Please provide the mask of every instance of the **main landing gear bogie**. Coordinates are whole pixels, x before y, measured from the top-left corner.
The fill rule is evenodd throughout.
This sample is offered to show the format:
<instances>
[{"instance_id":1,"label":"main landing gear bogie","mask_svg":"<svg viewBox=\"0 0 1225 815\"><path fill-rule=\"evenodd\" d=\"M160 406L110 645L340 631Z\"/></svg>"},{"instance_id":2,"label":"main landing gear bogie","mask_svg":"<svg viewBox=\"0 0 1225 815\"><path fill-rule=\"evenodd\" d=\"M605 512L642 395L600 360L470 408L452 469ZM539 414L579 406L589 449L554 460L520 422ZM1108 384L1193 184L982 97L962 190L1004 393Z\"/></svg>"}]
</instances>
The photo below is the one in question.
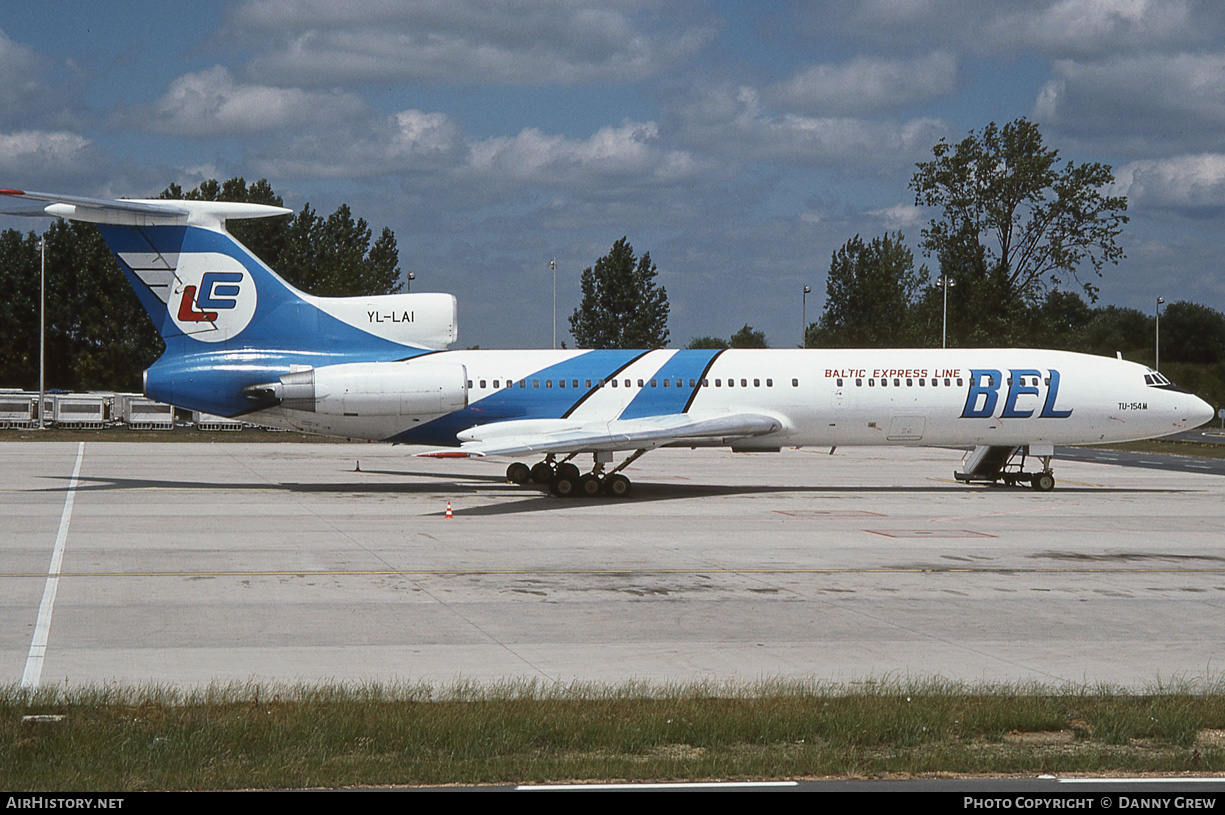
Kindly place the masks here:
<instances>
[{"instance_id":1,"label":"main landing gear bogie","mask_svg":"<svg viewBox=\"0 0 1225 815\"><path fill-rule=\"evenodd\" d=\"M641 451L631 457L613 472L603 474L603 460L598 460L592 472L583 474L578 467L569 461L554 462L551 455L544 460L530 467L523 462L515 462L509 465L506 472L506 481L518 485L525 485L529 482L548 486L550 492L556 497L567 498L571 497L594 498L601 496L616 498L627 498L632 492L631 480L618 472L645 451Z\"/></svg>"}]
</instances>

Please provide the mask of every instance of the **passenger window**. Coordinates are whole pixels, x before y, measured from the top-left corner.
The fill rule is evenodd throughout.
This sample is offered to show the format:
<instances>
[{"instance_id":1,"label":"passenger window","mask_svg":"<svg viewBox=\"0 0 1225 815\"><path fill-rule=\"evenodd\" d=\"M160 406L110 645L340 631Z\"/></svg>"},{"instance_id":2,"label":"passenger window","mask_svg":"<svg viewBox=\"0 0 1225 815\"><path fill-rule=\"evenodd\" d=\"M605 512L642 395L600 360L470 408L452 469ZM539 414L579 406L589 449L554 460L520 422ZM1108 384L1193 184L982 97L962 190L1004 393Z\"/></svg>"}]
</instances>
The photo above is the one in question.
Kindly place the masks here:
<instances>
[{"instance_id":1,"label":"passenger window","mask_svg":"<svg viewBox=\"0 0 1225 815\"><path fill-rule=\"evenodd\" d=\"M912 387L913 385L913 381L911 378L907 378L906 383L907 387Z\"/></svg>"},{"instance_id":2,"label":"passenger window","mask_svg":"<svg viewBox=\"0 0 1225 815\"><path fill-rule=\"evenodd\" d=\"M467 388L472 389L473 387L473 381L471 380L467 380Z\"/></svg>"},{"instance_id":3,"label":"passenger window","mask_svg":"<svg viewBox=\"0 0 1225 815\"><path fill-rule=\"evenodd\" d=\"M650 382L650 386L653 388L657 387L657 380L655 379L651 379Z\"/></svg>"},{"instance_id":4,"label":"passenger window","mask_svg":"<svg viewBox=\"0 0 1225 815\"><path fill-rule=\"evenodd\" d=\"M692 377L689 381L689 387L692 388L696 386L696 382ZM680 380L678 380L678 386L679 388L679 384ZM705 384L705 382L703 379L703 384Z\"/></svg>"},{"instance_id":5,"label":"passenger window","mask_svg":"<svg viewBox=\"0 0 1225 815\"><path fill-rule=\"evenodd\" d=\"M551 380L546 380L546 387L547 389L551 389L553 384L552 380L550 379Z\"/></svg>"},{"instance_id":6,"label":"passenger window","mask_svg":"<svg viewBox=\"0 0 1225 815\"><path fill-rule=\"evenodd\" d=\"M487 381L482 379L481 381L480 379L480 388L484 390L487 386Z\"/></svg>"},{"instance_id":7,"label":"passenger window","mask_svg":"<svg viewBox=\"0 0 1225 815\"><path fill-rule=\"evenodd\" d=\"M963 379L961 378L957 378L956 383L957 381L957 386L959 387L963 386ZM947 381L946 379L946 383L947 385Z\"/></svg>"},{"instance_id":8,"label":"passenger window","mask_svg":"<svg viewBox=\"0 0 1225 815\"><path fill-rule=\"evenodd\" d=\"M540 381L538 380L533 380L533 388L539 388L540 386Z\"/></svg>"},{"instance_id":9,"label":"passenger window","mask_svg":"<svg viewBox=\"0 0 1225 815\"><path fill-rule=\"evenodd\" d=\"M836 385L839 387L842 387L844 383L842 378L838 378L836 381Z\"/></svg>"},{"instance_id":10,"label":"passenger window","mask_svg":"<svg viewBox=\"0 0 1225 815\"><path fill-rule=\"evenodd\" d=\"M558 387L563 389L566 387L566 383L564 379L559 379L558 383Z\"/></svg>"},{"instance_id":11,"label":"passenger window","mask_svg":"<svg viewBox=\"0 0 1225 815\"><path fill-rule=\"evenodd\" d=\"M874 378L870 378L868 381L868 386L870 387L874 387L875 383Z\"/></svg>"},{"instance_id":12,"label":"passenger window","mask_svg":"<svg viewBox=\"0 0 1225 815\"><path fill-rule=\"evenodd\" d=\"M637 379L638 387L640 388L644 387L644 381L643 379L639 379L638 381Z\"/></svg>"},{"instance_id":13,"label":"passenger window","mask_svg":"<svg viewBox=\"0 0 1225 815\"><path fill-rule=\"evenodd\" d=\"M522 388L526 388L526 380L520 380L519 382L519 386L522 390Z\"/></svg>"},{"instance_id":14,"label":"passenger window","mask_svg":"<svg viewBox=\"0 0 1225 815\"><path fill-rule=\"evenodd\" d=\"M585 387L589 389L592 387L592 380L588 379L585 382Z\"/></svg>"},{"instance_id":15,"label":"passenger window","mask_svg":"<svg viewBox=\"0 0 1225 815\"><path fill-rule=\"evenodd\" d=\"M727 386L730 388L735 386L735 380L733 379L729 379L728 382Z\"/></svg>"},{"instance_id":16,"label":"passenger window","mask_svg":"<svg viewBox=\"0 0 1225 815\"><path fill-rule=\"evenodd\" d=\"M760 387L760 380L756 378L752 381L754 382L754 387Z\"/></svg>"},{"instance_id":17,"label":"passenger window","mask_svg":"<svg viewBox=\"0 0 1225 815\"><path fill-rule=\"evenodd\" d=\"M794 378L792 380L792 386L794 387L798 387L798 379Z\"/></svg>"},{"instance_id":18,"label":"passenger window","mask_svg":"<svg viewBox=\"0 0 1225 815\"><path fill-rule=\"evenodd\" d=\"M500 380L495 380L494 379L493 384L494 389L499 389L500 387Z\"/></svg>"},{"instance_id":19,"label":"passenger window","mask_svg":"<svg viewBox=\"0 0 1225 815\"><path fill-rule=\"evenodd\" d=\"M675 383L675 386L679 388L679 387L683 387L683 380L678 378ZM690 385L692 388L693 384L693 380L690 380Z\"/></svg>"},{"instance_id":20,"label":"passenger window","mask_svg":"<svg viewBox=\"0 0 1225 815\"><path fill-rule=\"evenodd\" d=\"M773 383L771 378L767 378L766 381L766 386L769 387L773 387Z\"/></svg>"},{"instance_id":21,"label":"passenger window","mask_svg":"<svg viewBox=\"0 0 1225 815\"><path fill-rule=\"evenodd\" d=\"M614 379L612 381L611 379L611 384L614 388L618 387L618 381Z\"/></svg>"},{"instance_id":22,"label":"passenger window","mask_svg":"<svg viewBox=\"0 0 1225 815\"><path fill-rule=\"evenodd\" d=\"M858 378L854 381L856 381L856 385L857 387L861 387L863 382L862 378Z\"/></svg>"},{"instance_id":23,"label":"passenger window","mask_svg":"<svg viewBox=\"0 0 1225 815\"><path fill-rule=\"evenodd\" d=\"M925 379L921 378L917 381L920 387L924 387L925 385Z\"/></svg>"},{"instance_id":24,"label":"passenger window","mask_svg":"<svg viewBox=\"0 0 1225 815\"><path fill-rule=\"evenodd\" d=\"M747 387L747 380L742 378L740 381L741 387Z\"/></svg>"},{"instance_id":25,"label":"passenger window","mask_svg":"<svg viewBox=\"0 0 1225 815\"><path fill-rule=\"evenodd\" d=\"M624 386L628 388L632 386L632 381L628 378L624 380ZM641 386L641 379L639 383Z\"/></svg>"}]
</instances>

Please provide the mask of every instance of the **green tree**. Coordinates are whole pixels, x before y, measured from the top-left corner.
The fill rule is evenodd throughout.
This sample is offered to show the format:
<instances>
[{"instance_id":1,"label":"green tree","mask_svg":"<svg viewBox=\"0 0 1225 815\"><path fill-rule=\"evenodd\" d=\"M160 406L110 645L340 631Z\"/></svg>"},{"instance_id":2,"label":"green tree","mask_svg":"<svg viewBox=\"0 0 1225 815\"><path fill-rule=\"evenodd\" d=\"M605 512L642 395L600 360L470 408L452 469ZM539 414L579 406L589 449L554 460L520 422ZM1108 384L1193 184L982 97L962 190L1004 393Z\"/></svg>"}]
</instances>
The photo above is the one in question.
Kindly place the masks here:
<instances>
[{"instance_id":1,"label":"green tree","mask_svg":"<svg viewBox=\"0 0 1225 815\"><path fill-rule=\"evenodd\" d=\"M986 284L995 288L985 299L997 300L1001 310L1038 302L1047 290L1076 282L1092 302L1098 292L1092 280L1081 281L1078 270L1087 262L1099 278L1105 263L1116 263L1124 256L1117 240L1126 221L1126 197L1103 194L1114 178L1109 164L1064 162L1056 150L1045 147L1038 126L1022 117L999 128L994 122L953 146L943 139L933 147L934 161L920 162L910 184L916 195L916 205L940 209L940 218L933 218L922 232L924 253L939 257L944 272L946 259L964 277L968 268L973 271L963 285ZM977 262L975 246L980 247L981 269L973 269ZM974 294L963 290L963 296L973 300Z\"/></svg>"},{"instance_id":2,"label":"green tree","mask_svg":"<svg viewBox=\"0 0 1225 815\"><path fill-rule=\"evenodd\" d=\"M710 336L701 336L692 338L685 348L695 350L723 350L729 348L729 343L721 338Z\"/></svg>"},{"instance_id":3,"label":"green tree","mask_svg":"<svg viewBox=\"0 0 1225 815\"><path fill-rule=\"evenodd\" d=\"M1032 338L1039 341L1043 347L1071 350L1078 350L1083 346L1088 328L1093 318L1093 310L1076 291L1051 290L1046 293L1041 304L1030 312L1034 323L1029 334Z\"/></svg>"},{"instance_id":4,"label":"green tree","mask_svg":"<svg viewBox=\"0 0 1225 815\"><path fill-rule=\"evenodd\" d=\"M1204 305L1183 301L1169 304L1161 313L1161 360L1163 364L1167 362L1183 362L1213 364L1225 360L1225 314Z\"/></svg>"},{"instance_id":5,"label":"green tree","mask_svg":"<svg viewBox=\"0 0 1225 815\"><path fill-rule=\"evenodd\" d=\"M1154 331L1154 318L1136 309L1110 306L1094 309L1077 350L1108 356L1122 353L1126 358L1138 361L1151 361Z\"/></svg>"},{"instance_id":6,"label":"green tree","mask_svg":"<svg viewBox=\"0 0 1225 815\"><path fill-rule=\"evenodd\" d=\"M582 300L569 319L571 332L578 348L635 348L652 349L665 347L670 339L667 325L669 306L665 287L655 285L657 270L647 251L639 259L624 236L615 242L609 253L583 271L581 279Z\"/></svg>"},{"instance_id":7,"label":"green tree","mask_svg":"<svg viewBox=\"0 0 1225 815\"><path fill-rule=\"evenodd\" d=\"M730 348L749 349L761 349L768 348L768 346L764 332L755 330L746 323L743 327L732 335L729 342Z\"/></svg>"},{"instance_id":8,"label":"green tree","mask_svg":"<svg viewBox=\"0 0 1225 815\"><path fill-rule=\"evenodd\" d=\"M917 330L915 308L928 278L926 267L915 270L913 253L905 246L903 236L897 233L875 238L867 244L857 235L833 253L827 280L826 304L819 321L806 331L805 347L881 347L906 345L915 342Z\"/></svg>"},{"instance_id":9,"label":"green tree","mask_svg":"<svg viewBox=\"0 0 1225 815\"><path fill-rule=\"evenodd\" d=\"M141 372L161 354L164 346L94 225L55 220L46 231L46 387L79 390L99 389L140 390ZM39 297L39 258L38 235L7 230L0 237L0 313L13 339L0 359L0 381L5 387L38 388Z\"/></svg>"},{"instance_id":10,"label":"green tree","mask_svg":"<svg viewBox=\"0 0 1225 815\"><path fill-rule=\"evenodd\" d=\"M37 389L39 356L39 332L40 264L37 235L31 232L24 235L16 230L9 229L0 234L0 322L5 328L4 352L0 354L0 387L13 387Z\"/></svg>"}]
</instances>

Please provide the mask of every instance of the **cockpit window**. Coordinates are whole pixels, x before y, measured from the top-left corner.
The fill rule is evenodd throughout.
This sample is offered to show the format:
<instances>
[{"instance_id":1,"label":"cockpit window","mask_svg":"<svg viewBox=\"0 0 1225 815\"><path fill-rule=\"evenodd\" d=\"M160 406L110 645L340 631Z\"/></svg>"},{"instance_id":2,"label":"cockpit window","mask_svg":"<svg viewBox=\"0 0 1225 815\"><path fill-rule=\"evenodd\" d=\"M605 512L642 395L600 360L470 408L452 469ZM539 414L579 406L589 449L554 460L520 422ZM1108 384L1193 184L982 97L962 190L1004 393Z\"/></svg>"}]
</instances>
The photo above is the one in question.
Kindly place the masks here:
<instances>
[{"instance_id":1,"label":"cockpit window","mask_svg":"<svg viewBox=\"0 0 1225 815\"><path fill-rule=\"evenodd\" d=\"M1155 371L1151 371L1144 376L1146 385L1156 387L1170 387L1172 384L1170 380L1163 375Z\"/></svg>"}]
</instances>

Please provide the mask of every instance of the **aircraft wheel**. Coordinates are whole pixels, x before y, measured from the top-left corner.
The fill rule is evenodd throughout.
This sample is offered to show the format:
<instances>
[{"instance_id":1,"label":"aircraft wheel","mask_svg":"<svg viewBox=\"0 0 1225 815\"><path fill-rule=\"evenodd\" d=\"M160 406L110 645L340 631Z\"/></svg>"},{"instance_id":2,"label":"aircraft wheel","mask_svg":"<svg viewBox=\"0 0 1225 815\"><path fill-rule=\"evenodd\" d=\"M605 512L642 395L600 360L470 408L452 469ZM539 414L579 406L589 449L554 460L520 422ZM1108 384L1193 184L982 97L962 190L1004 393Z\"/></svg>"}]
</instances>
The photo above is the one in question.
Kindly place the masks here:
<instances>
[{"instance_id":1,"label":"aircraft wheel","mask_svg":"<svg viewBox=\"0 0 1225 815\"><path fill-rule=\"evenodd\" d=\"M569 462L565 462L558 465L556 469L556 475L565 477L577 482L581 474L577 466Z\"/></svg>"},{"instance_id":2,"label":"aircraft wheel","mask_svg":"<svg viewBox=\"0 0 1225 815\"><path fill-rule=\"evenodd\" d=\"M1041 492L1046 492L1050 491L1054 488L1055 482L1052 474L1048 472L1035 473L1032 478L1031 484L1034 489Z\"/></svg>"},{"instance_id":3,"label":"aircraft wheel","mask_svg":"<svg viewBox=\"0 0 1225 815\"><path fill-rule=\"evenodd\" d=\"M604 484L604 489L607 495L616 498L623 498L629 496L631 491L631 481L626 477L619 474L613 474L606 477Z\"/></svg>"},{"instance_id":4,"label":"aircraft wheel","mask_svg":"<svg viewBox=\"0 0 1225 815\"><path fill-rule=\"evenodd\" d=\"M564 498L572 497L578 494L578 482L565 475L558 475L553 478L550 483L550 492L557 497Z\"/></svg>"},{"instance_id":5,"label":"aircraft wheel","mask_svg":"<svg viewBox=\"0 0 1225 815\"><path fill-rule=\"evenodd\" d=\"M530 468L530 477L532 481L538 484L548 484L552 479L554 475L553 468L544 462L540 462Z\"/></svg>"},{"instance_id":6,"label":"aircraft wheel","mask_svg":"<svg viewBox=\"0 0 1225 815\"><path fill-rule=\"evenodd\" d=\"M588 498L592 498L598 496L601 492L603 488L603 483L599 477L593 474L588 474L580 477L578 481L578 493L581 497Z\"/></svg>"},{"instance_id":7,"label":"aircraft wheel","mask_svg":"<svg viewBox=\"0 0 1225 815\"><path fill-rule=\"evenodd\" d=\"M521 462L516 462L509 465L506 472L506 481L519 485L526 484L531 478L531 470L527 465Z\"/></svg>"}]
</instances>

